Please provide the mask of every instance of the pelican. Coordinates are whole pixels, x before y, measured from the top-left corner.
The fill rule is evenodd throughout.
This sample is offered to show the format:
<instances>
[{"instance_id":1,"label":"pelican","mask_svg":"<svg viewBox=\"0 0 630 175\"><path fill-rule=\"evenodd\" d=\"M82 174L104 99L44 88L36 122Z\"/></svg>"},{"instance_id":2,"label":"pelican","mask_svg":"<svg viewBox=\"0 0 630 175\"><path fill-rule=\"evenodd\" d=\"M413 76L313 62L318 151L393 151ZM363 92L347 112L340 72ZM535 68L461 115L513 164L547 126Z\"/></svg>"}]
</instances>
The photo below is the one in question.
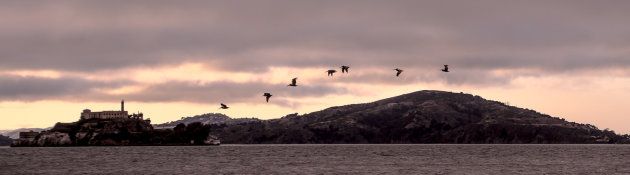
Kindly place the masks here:
<instances>
[{"instance_id":1,"label":"pelican","mask_svg":"<svg viewBox=\"0 0 630 175\"><path fill-rule=\"evenodd\" d=\"M220 110L221 109L227 109L230 108L226 105L222 103L221 104Z\"/></svg>"},{"instance_id":2,"label":"pelican","mask_svg":"<svg viewBox=\"0 0 630 175\"><path fill-rule=\"evenodd\" d=\"M298 77L292 79L292 83L287 86L297 86L296 82L297 78Z\"/></svg>"},{"instance_id":3,"label":"pelican","mask_svg":"<svg viewBox=\"0 0 630 175\"><path fill-rule=\"evenodd\" d=\"M333 72L334 73L337 71L335 70L331 70L333 69L327 71L328 75L329 76L333 76Z\"/></svg>"},{"instance_id":4,"label":"pelican","mask_svg":"<svg viewBox=\"0 0 630 175\"><path fill-rule=\"evenodd\" d=\"M448 67L448 65L444 65L444 69L440 69L444 72L449 72Z\"/></svg>"},{"instance_id":5,"label":"pelican","mask_svg":"<svg viewBox=\"0 0 630 175\"><path fill-rule=\"evenodd\" d=\"M398 77L403 71L403 70L396 68L397 69L393 69L397 71L396 76Z\"/></svg>"},{"instance_id":6,"label":"pelican","mask_svg":"<svg viewBox=\"0 0 630 175\"><path fill-rule=\"evenodd\" d=\"M348 73L349 66L347 66L343 65L342 67L341 65L342 73L346 72L344 73Z\"/></svg>"},{"instance_id":7,"label":"pelican","mask_svg":"<svg viewBox=\"0 0 630 175\"><path fill-rule=\"evenodd\" d=\"M265 93L262 95L266 97L266 101L268 104L269 99L272 95L269 93Z\"/></svg>"}]
</instances>

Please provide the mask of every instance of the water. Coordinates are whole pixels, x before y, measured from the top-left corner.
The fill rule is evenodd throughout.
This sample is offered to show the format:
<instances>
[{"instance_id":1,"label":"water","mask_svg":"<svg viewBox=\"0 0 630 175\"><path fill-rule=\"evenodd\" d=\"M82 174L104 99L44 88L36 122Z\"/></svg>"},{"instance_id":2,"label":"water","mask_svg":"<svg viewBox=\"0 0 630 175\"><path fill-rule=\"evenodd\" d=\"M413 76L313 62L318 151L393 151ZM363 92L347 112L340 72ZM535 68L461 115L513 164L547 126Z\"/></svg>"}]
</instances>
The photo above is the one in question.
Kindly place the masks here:
<instances>
[{"instance_id":1,"label":"water","mask_svg":"<svg viewBox=\"0 0 630 175\"><path fill-rule=\"evenodd\" d=\"M222 145L216 146L131 147L56 147L34 148L0 148L0 174L211 174L349 174L523 174L630 174L630 145Z\"/></svg>"}]
</instances>

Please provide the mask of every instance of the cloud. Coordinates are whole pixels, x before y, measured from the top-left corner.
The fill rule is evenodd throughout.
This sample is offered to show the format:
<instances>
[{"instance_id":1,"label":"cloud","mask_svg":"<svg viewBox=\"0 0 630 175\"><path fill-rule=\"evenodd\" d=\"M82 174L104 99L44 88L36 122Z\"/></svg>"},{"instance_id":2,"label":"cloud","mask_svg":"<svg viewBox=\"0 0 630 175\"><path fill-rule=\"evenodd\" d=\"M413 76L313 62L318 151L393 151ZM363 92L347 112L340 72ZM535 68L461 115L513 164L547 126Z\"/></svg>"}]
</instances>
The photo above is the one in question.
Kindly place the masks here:
<instances>
[{"instance_id":1,"label":"cloud","mask_svg":"<svg viewBox=\"0 0 630 175\"><path fill-rule=\"evenodd\" d=\"M626 19L630 12L623 8L628 2L605 3L586 1L576 1L569 4L544 1L508 2L487 0L476 2L442 1L437 2L401 1L396 2L366 1L361 4L335 1L315 2L273 1L240 3L228 2L196 1L179 2L163 1L142 2L112 1L107 3L79 1L45 2L0 2L0 15L6 19L0 34L0 71L45 71L59 72L61 78L1 77L0 96L5 100L34 100L50 98L73 100L81 98L90 99L107 99L132 98L148 102L183 101L201 103L256 101L262 91L274 91L274 98L286 105L295 104L299 97L312 97L349 92L345 85L358 84L367 86L388 85L403 85L440 82L456 86L506 86L516 78L585 71L607 74L607 70L627 69L630 65L630 39L622 37L630 30L630 23ZM310 77L301 79L304 86L288 90L283 83L268 82L256 76L285 75L272 71L278 67L286 68L291 76ZM290 73L322 68L337 68L342 65L350 65L351 74L331 78L303 71L301 76ZM158 73L163 70L188 63L200 66L193 71L179 70L178 74ZM114 90L131 87L143 90L126 93L107 93ZM437 71L444 64L450 64L453 71L447 74ZM405 70L401 77L395 78L391 69L399 67ZM233 81L222 77L234 74Z\"/></svg>"},{"instance_id":2,"label":"cloud","mask_svg":"<svg viewBox=\"0 0 630 175\"><path fill-rule=\"evenodd\" d=\"M0 10L6 24L0 32L0 69L52 69L87 72L98 70L129 67L165 65L184 62L202 62L211 67L238 72L263 72L272 66L306 67L348 64L359 66L396 66L403 65L425 68L443 64L461 65L463 69L534 68L552 72L561 69L582 69L606 67L629 67L630 61L623 59L627 54L630 40L622 37L630 27L625 17L629 15L624 5L629 2L605 3L579 0L570 4L544 1L526 2L481 1L477 2L442 1L436 2L400 1L395 2L369 1L360 4L334 1L317 2L273 1L240 3L195 1L179 2L162 1L142 2L114 1L106 3L77 1L59 2L3 2Z\"/></svg>"},{"instance_id":3,"label":"cloud","mask_svg":"<svg viewBox=\"0 0 630 175\"><path fill-rule=\"evenodd\" d=\"M126 99L145 102L169 102L178 101L204 103L218 103L222 102L226 103L243 102L253 102L257 101L264 102L263 93L268 92L272 93L274 99L279 98L322 97L331 94L341 94L347 91L343 88L339 88L323 85L318 85L310 86L306 85L295 87L288 87L283 84L268 84L260 82L248 82L244 83L224 82L214 82L206 84L200 84L188 82L181 82L173 81L152 85L137 93L120 95Z\"/></svg>"},{"instance_id":4,"label":"cloud","mask_svg":"<svg viewBox=\"0 0 630 175\"><path fill-rule=\"evenodd\" d=\"M103 102L124 99L143 102L181 102L204 103L264 103L263 93L268 92L272 93L275 104L283 106L294 106L300 104L299 98L314 97L318 98L336 94L344 94L348 92L347 88L328 85L307 85L301 84L297 87L289 87L284 84L270 84L262 82L231 82L221 81L205 83L186 81L169 81L152 84L142 84L125 80L102 82L83 79L66 77L58 78L24 77L20 76L0 76L0 101L35 101L49 99L60 99L70 101L84 101ZM111 93L111 91L130 86L139 87L138 90L120 93Z\"/></svg>"},{"instance_id":5,"label":"cloud","mask_svg":"<svg viewBox=\"0 0 630 175\"><path fill-rule=\"evenodd\" d=\"M0 75L0 101L32 101L41 100L49 98L69 97L90 93L95 88L111 88L120 86L125 82L114 82L106 83L90 81L79 78L70 78L68 77L52 79L54 78L28 77L4 75Z\"/></svg>"}]
</instances>

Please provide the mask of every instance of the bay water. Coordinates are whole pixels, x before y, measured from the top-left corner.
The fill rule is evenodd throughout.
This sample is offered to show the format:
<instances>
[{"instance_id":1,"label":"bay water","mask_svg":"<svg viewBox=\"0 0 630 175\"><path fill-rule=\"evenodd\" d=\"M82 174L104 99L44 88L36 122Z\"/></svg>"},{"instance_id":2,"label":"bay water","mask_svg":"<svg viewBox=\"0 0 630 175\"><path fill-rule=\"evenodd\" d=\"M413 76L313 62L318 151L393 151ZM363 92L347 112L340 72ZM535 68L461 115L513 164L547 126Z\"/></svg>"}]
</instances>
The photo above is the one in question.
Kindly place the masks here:
<instances>
[{"instance_id":1,"label":"bay water","mask_svg":"<svg viewBox=\"0 0 630 175\"><path fill-rule=\"evenodd\" d=\"M408 144L286 144L261 145L187 146L146 146L124 147L26 147L14 148L4 147L0 148L0 174L630 174L630 145L576 145L572 144L562 145L512 145Z\"/></svg>"}]
</instances>

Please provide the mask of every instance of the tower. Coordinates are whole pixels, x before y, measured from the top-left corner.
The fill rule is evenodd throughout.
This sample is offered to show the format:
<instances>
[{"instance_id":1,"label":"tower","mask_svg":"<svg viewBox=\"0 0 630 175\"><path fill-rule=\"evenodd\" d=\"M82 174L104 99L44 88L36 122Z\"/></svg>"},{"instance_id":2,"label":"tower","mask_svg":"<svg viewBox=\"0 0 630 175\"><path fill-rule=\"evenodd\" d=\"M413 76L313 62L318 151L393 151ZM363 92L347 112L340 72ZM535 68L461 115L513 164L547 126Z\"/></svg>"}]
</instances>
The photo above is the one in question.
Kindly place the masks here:
<instances>
[{"instance_id":1,"label":"tower","mask_svg":"<svg viewBox=\"0 0 630 175\"><path fill-rule=\"evenodd\" d=\"M124 100L121 100L121 111L124 111Z\"/></svg>"}]
</instances>

